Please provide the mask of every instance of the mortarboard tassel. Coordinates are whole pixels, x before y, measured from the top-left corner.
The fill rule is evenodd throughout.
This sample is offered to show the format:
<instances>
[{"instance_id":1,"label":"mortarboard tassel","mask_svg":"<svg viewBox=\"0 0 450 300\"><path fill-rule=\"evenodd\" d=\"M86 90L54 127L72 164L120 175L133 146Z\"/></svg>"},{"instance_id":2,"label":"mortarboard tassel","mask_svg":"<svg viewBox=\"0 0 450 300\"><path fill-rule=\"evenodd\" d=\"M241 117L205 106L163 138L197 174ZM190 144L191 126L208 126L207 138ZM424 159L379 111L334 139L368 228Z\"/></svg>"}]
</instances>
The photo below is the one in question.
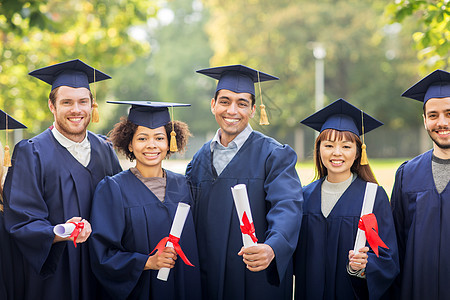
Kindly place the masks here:
<instances>
[{"instance_id":1,"label":"mortarboard tassel","mask_svg":"<svg viewBox=\"0 0 450 300\"><path fill-rule=\"evenodd\" d=\"M176 133L174 130L173 110L173 105L172 108L172 130L170 134L171 135L170 140L170 152L177 152L178 150L177 146Z\"/></svg>"},{"instance_id":2,"label":"mortarboard tassel","mask_svg":"<svg viewBox=\"0 0 450 300\"><path fill-rule=\"evenodd\" d=\"M93 88L94 92L93 99L92 122L94 123L98 123L99 121L99 116L98 105L96 101L96 96L95 81L95 74L96 70L94 68L94 75Z\"/></svg>"},{"instance_id":3,"label":"mortarboard tassel","mask_svg":"<svg viewBox=\"0 0 450 300\"><path fill-rule=\"evenodd\" d=\"M265 106L262 101L262 97L260 81L259 71L257 72L258 78L258 82L260 98L261 102L260 109L260 120L259 124L262 125L268 125L270 124L268 120L267 112L266 111Z\"/></svg>"},{"instance_id":4,"label":"mortarboard tassel","mask_svg":"<svg viewBox=\"0 0 450 300\"><path fill-rule=\"evenodd\" d=\"M362 144L361 148L362 148L361 154L361 158L360 165L368 165L368 160L366 148L367 148L364 139L364 120L363 116L364 114L362 110L361 109L362 119L361 117L362 123Z\"/></svg>"},{"instance_id":5,"label":"mortarboard tassel","mask_svg":"<svg viewBox=\"0 0 450 300\"><path fill-rule=\"evenodd\" d=\"M94 98L93 103L92 117L92 121L93 123L97 123L99 122L99 118L98 105L95 100Z\"/></svg>"},{"instance_id":6,"label":"mortarboard tassel","mask_svg":"<svg viewBox=\"0 0 450 300\"><path fill-rule=\"evenodd\" d=\"M4 148L4 158L3 165L4 167L8 167L12 166L11 162L10 153L10 149L8 145L8 117L6 114L6 144Z\"/></svg>"}]
</instances>

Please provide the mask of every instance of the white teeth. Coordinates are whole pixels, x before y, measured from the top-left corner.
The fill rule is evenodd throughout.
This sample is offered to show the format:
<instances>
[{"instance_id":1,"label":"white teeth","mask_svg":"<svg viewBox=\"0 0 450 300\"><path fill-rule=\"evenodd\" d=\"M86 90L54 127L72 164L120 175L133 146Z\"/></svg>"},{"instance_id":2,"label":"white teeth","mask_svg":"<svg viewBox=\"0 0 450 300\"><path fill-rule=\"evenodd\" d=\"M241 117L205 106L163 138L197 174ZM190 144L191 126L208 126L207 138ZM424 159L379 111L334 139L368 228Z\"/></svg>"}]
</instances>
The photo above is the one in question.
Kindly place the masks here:
<instances>
[{"instance_id":1,"label":"white teeth","mask_svg":"<svg viewBox=\"0 0 450 300\"><path fill-rule=\"evenodd\" d=\"M225 122L226 121L230 123L234 123L240 121L236 119L231 119L225 118Z\"/></svg>"},{"instance_id":2,"label":"white teeth","mask_svg":"<svg viewBox=\"0 0 450 300\"><path fill-rule=\"evenodd\" d=\"M69 118L69 120L76 122L80 121L82 118L80 117L78 118Z\"/></svg>"},{"instance_id":3,"label":"white teeth","mask_svg":"<svg viewBox=\"0 0 450 300\"><path fill-rule=\"evenodd\" d=\"M334 164L341 164L344 162L340 160L332 160L330 161Z\"/></svg>"},{"instance_id":4,"label":"white teeth","mask_svg":"<svg viewBox=\"0 0 450 300\"><path fill-rule=\"evenodd\" d=\"M158 156L158 154L150 154L144 153L144 156L151 158L154 158Z\"/></svg>"},{"instance_id":5,"label":"white teeth","mask_svg":"<svg viewBox=\"0 0 450 300\"><path fill-rule=\"evenodd\" d=\"M444 131L438 131L439 134L445 135L450 134L450 131L448 130Z\"/></svg>"}]
</instances>

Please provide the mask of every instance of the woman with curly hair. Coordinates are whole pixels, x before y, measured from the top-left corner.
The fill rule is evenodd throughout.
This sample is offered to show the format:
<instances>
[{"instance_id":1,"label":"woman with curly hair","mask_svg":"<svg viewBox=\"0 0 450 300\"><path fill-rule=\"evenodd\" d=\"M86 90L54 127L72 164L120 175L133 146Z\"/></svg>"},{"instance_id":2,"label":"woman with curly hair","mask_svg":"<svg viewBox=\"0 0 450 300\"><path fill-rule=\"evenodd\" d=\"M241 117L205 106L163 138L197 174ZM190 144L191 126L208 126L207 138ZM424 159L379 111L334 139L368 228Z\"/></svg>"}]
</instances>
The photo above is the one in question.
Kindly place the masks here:
<instances>
[{"instance_id":1,"label":"woman with curly hair","mask_svg":"<svg viewBox=\"0 0 450 300\"><path fill-rule=\"evenodd\" d=\"M187 125L179 121L170 121L169 107L186 105L158 102L120 101L110 103L132 104L128 117L115 125L109 136L115 148L132 161L136 160L136 166L111 177L106 177L97 187L93 202L91 217L93 230L90 241L91 264L94 273L108 294L109 299L200 299L200 279L195 232L192 218L189 213L179 243L182 250L195 267L188 266L178 259L176 251L171 247L166 247L162 250L152 254L158 242L169 235L178 202L191 203L191 195L185 177L162 168L162 160L168 157L177 150L185 150L190 133ZM157 272L162 268L172 268L167 281L157 280Z\"/></svg>"},{"instance_id":2,"label":"woman with curly hair","mask_svg":"<svg viewBox=\"0 0 450 300\"><path fill-rule=\"evenodd\" d=\"M399 271L397 246L393 220L387 195L383 188L379 186L368 163L365 151L366 146L359 137L383 124L341 98L340 99L300 122L320 132L316 140L314 150L314 159L316 167L316 180L303 188L304 196L303 216L298 246L295 255L295 299L384 299L389 288ZM368 221L376 224L377 237L384 243L376 244L372 243L371 234L375 234L373 228L364 227L370 249L362 243L353 251L358 228ZM364 209L364 216L361 217L362 207L367 208L371 202L374 209ZM373 197L365 197L368 190L373 191Z\"/></svg>"}]
</instances>

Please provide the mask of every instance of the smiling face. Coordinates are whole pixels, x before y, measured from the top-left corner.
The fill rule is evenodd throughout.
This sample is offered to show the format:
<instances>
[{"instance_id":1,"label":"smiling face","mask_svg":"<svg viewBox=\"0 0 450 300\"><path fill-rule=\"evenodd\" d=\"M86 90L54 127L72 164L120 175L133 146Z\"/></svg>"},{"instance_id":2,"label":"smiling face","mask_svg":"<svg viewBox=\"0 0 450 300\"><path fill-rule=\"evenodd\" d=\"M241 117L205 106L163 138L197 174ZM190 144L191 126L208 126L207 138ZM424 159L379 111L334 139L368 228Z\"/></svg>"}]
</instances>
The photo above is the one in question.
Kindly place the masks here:
<instances>
[{"instance_id":1,"label":"smiling face","mask_svg":"<svg viewBox=\"0 0 450 300\"><path fill-rule=\"evenodd\" d=\"M48 101L49 109L54 114L55 125L56 129L66 137L75 142L81 142L85 137L86 133L86 129L89 124L91 116L92 108L90 95L90 91L86 88L73 88L66 86L60 86L56 94L56 98L53 105L51 100Z\"/></svg>"},{"instance_id":2,"label":"smiling face","mask_svg":"<svg viewBox=\"0 0 450 300\"><path fill-rule=\"evenodd\" d=\"M162 161L166 156L169 149L168 137L164 125L155 129L151 129L143 126L138 126L136 131L129 146L129 150L133 153L136 159L136 167L144 177L152 177L160 171L162 172ZM152 176L148 176L148 174L152 174Z\"/></svg>"},{"instance_id":3,"label":"smiling face","mask_svg":"<svg viewBox=\"0 0 450 300\"><path fill-rule=\"evenodd\" d=\"M439 157L445 159L450 157L450 97L445 98L432 98L427 101L424 108L424 124L427 131L431 139L433 140L434 154Z\"/></svg>"},{"instance_id":4,"label":"smiling face","mask_svg":"<svg viewBox=\"0 0 450 300\"><path fill-rule=\"evenodd\" d=\"M341 139L336 137L336 131L333 131L328 137L320 142L320 147L319 149L321 162L327 170L328 176L328 181L333 182L342 182L349 178L351 174L351 168L355 161L358 154L356 142L346 138L343 134Z\"/></svg>"},{"instance_id":5,"label":"smiling face","mask_svg":"<svg viewBox=\"0 0 450 300\"><path fill-rule=\"evenodd\" d=\"M211 110L215 117L215 118L221 129L221 143L226 146L240 133L246 128L250 119L253 118L255 111L255 105L252 105L251 93L237 93L223 89L218 92L216 99L211 99Z\"/></svg>"}]
</instances>

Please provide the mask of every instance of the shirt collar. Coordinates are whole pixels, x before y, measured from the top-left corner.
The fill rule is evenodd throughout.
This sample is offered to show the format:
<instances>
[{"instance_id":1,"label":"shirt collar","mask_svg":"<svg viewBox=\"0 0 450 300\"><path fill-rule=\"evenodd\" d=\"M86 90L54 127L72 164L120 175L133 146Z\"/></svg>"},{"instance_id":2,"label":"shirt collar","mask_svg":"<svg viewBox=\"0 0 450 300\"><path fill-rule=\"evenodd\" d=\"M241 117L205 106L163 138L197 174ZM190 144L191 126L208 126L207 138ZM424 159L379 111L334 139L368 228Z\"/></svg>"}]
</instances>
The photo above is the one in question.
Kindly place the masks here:
<instances>
[{"instance_id":1,"label":"shirt collar","mask_svg":"<svg viewBox=\"0 0 450 300\"><path fill-rule=\"evenodd\" d=\"M234 143L237 147L238 151L241 148L252 132L253 130L249 123L245 129L234 138L229 144ZM221 133L221 129L219 128L211 141L210 146L211 151L213 151L216 143L217 144L218 144L223 146L220 141Z\"/></svg>"},{"instance_id":2,"label":"shirt collar","mask_svg":"<svg viewBox=\"0 0 450 300\"><path fill-rule=\"evenodd\" d=\"M87 132L86 133L85 137L82 142L78 143L71 140L66 137L55 128L57 127L53 125L52 132L55 138L63 147L68 148L72 146L79 145L84 145L89 144Z\"/></svg>"}]
</instances>

